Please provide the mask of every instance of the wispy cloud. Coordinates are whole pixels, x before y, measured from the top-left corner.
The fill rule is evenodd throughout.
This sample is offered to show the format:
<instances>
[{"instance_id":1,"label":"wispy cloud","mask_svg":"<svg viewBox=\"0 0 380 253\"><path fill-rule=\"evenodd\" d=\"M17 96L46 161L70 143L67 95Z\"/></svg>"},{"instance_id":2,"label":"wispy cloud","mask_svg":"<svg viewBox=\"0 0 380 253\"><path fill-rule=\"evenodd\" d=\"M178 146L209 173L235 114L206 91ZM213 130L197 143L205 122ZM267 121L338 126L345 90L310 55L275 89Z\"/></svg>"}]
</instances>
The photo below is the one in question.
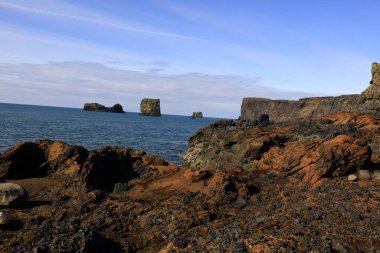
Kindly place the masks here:
<instances>
[{"instance_id":1,"label":"wispy cloud","mask_svg":"<svg viewBox=\"0 0 380 253\"><path fill-rule=\"evenodd\" d=\"M234 118L238 117L242 98L248 96L279 98L298 98L306 96L317 95L299 92L286 91L261 85L261 78L245 78L240 76L222 75L204 75L197 73L192 73L177 75L161 75L125 70L115 69L96 63L74 62L65 62L61 63L37 64L0 64L0 102L6 102L65 106L70 107L81 107L83 103L94 101L110 105L118 102L124 105L128 111L138 111L140 100L145 97L155 97L161 99L163 112L170 114L189 114L193 111L202 111L208 116L230 117Z\"/></svg>"},{"instance_id":2,"label":"wispy cloud","mask_svg":"<svg viewBox=\"0 0 380 253\"><path fill-rule=\"evenodd\" d=\"M79 16L66 13L62 12L51 11L51 10L38 9L17 4L6 2L0 2L0 7L14 10L24 12L33 13L31 14L50 16L67 19L70 19L78 21L102 26L106 26L126 31L132 32L143 33L160 36L176 38L181 39L191 40L203 42L218 42L212 40L179 34L154 30L150 30L141 28L137 26L133 26L125 22L121 22L113 19L107 18L99 14L95 14L95 18L91 18L84 16Z\"/></svg>"}]
</instances>

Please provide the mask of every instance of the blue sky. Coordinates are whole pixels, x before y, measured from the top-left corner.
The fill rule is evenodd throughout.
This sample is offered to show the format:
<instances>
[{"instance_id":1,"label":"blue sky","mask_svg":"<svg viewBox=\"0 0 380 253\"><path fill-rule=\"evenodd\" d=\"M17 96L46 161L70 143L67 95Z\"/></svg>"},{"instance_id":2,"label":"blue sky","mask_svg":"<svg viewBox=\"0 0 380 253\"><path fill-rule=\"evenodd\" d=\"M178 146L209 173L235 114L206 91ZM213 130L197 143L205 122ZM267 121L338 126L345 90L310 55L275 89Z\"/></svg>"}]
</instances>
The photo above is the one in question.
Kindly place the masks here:
<instances>
[{"instance_id":1,"label":"blue sky","mask_svg":"<svg viewBox=\"0 0 380 253\"><path fill-rule=\"evenodd\" d=\"M370 79L370 63L380 60L378 24L378 13L380 2L376 0L338 0L332 1L316 0L312 1L298 0L281 1L275 0L218 1L210 0L175 1L157 0L135 1L111 1L95 0L69 1L47 0L0 0L0 102L4 102L79 107L86 102L95 101L108 105L118 102L124 105L128 111L138 111L140 100L145 97L161 98L163 113L188 115L193 111L202 111L209 116L238 118L242 97L262 97L294 99L307 96L359 93L367 87Z\"/></svg>"}]
</instances>

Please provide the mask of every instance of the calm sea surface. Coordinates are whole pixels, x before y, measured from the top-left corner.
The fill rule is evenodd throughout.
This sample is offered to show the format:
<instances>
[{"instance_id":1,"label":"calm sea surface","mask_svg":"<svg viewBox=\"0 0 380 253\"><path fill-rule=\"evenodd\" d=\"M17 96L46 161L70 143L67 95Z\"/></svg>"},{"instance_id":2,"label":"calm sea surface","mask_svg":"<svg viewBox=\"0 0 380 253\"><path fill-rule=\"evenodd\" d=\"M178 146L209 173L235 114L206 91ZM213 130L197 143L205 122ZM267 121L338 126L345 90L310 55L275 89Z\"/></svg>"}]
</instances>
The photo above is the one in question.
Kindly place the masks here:
<instances>
[{"instance_id":1,"label":"calm sea surface","mask_svg":"<svg viewBox=\"0 0 380 253\"><path fill-rule=\"evenodd\" d=\"M141 116L136 113L128 113L124 114L112 113L89 112L78 109L26 105L4 104L0 103L0 151L1 153L10 148L15 144L22 141L32 141L40 139L58 139L71 144L81 145L89 149L93 149L108 145L114 145L138 149L142 149L149 153L158 155L163 157L167 160L178 164L182 164L182 153L187 149L188 139L193 133L209 124L219 120L214 118L192 119L186 116L164 115L160 117L151 117Z\"/></svg>"}]
</instances>

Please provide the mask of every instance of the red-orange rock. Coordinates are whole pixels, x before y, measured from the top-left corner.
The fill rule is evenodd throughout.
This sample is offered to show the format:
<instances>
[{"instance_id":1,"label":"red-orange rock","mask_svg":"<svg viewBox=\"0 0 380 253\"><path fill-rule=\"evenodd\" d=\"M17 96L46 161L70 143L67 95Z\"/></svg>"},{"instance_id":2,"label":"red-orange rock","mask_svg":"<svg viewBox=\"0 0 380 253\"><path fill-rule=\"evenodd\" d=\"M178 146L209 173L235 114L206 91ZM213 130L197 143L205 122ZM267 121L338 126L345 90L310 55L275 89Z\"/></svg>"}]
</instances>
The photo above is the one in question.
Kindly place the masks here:
<instances>
[{"instance_id":1,"label":"red-orange rock","mask_svg":"<svg viewBox=\"0 0 380 253\"><path fill-rule=\"evenodd\" d=\"M259 160L255 160L248 167L249 171L265 170L272 173L283 174L296 177L301 176L304 181L313 184L323 177L337 177L347 175L359 169L369 169L368 166L371 156L371 151L365 140L355 139L349 136L341 135L328 141L324 141L320 139L316 140L308 140L289 143L285 148L274 148L270 150Z\"/></svg>"}]
</instances>

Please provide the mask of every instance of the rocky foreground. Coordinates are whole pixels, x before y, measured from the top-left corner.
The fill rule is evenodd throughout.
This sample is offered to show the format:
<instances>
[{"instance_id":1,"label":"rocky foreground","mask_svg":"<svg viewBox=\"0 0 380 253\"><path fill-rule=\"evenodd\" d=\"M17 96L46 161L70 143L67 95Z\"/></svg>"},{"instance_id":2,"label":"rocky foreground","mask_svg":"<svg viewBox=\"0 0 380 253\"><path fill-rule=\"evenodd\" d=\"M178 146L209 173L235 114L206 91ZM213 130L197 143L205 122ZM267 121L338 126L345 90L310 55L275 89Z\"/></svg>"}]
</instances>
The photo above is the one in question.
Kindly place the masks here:
<instances>
[{"instance_id":1,"label":"rocky foreground","mask_svg":"<svg viewBox=\"0 0 380 253\"><path fill-rule=\"evenodd\" d=\"M178 167L143 151L117 147L107 147L97 150L89 151L80 146L70 145L57 141L42 141L20 143L0 156L0 178L6 182L21 186L26 192L0 190L0 252L355 252L375 252L380 250L380 119L374 116L348 113L339 113L310 120L282 123L263 123L259 121L221 121L201 130L190 139L190 147L185 156L186 167Z\"/></svg>"}]
</instances>

